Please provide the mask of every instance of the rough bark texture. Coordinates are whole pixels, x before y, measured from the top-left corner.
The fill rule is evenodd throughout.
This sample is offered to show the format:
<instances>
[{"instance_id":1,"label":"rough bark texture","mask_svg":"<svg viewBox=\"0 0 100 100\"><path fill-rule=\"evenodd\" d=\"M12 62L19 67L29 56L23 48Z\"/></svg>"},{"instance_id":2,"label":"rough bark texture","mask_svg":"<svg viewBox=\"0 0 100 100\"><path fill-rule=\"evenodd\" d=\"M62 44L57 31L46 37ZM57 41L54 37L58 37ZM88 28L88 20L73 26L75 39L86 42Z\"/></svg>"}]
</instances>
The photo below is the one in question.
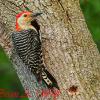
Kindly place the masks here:
<instances>
[{"instance_id":1,"label":"rough bark texture","mask_svg":"<svg viewBox=\"0 0 100 100\"><path fill-rule=\"evenodd\" d=\"M1 13L0 19L1 23L3 23L2 31L0 31L2 33L6 33L9 37L11 31L15 31L15 14L28 8L34 12L43 12L43 15L38 19L41 26L41 31L43 38L44 36L43 43L43 51L45 62L48 68L53 75L54 75L58 82L60 89L61 93L57 99L58 100L99 100L100 98L100 69L100 56L96 46L88 29L86 24L82 13L80 9L79 1L77 0L25 0L28 1L24 3L27 7L22 7L23 4L19 7L20 4L14 0L0 0L0 15ZM20 73L20 68L16 67L17 71L23 85L25 87L24 85L27 85L29 89L31 88L33 89L30 93L35 95L34 92L35 87L32 87L33 84L30 79L28 79L29 83L28 85L24 83L23 80L27 83L27 78L24 74L24 76ZM42 99L38 98L38 100ZM49 100L48 98L45 99Z\"/></svg>"}]
</instances>

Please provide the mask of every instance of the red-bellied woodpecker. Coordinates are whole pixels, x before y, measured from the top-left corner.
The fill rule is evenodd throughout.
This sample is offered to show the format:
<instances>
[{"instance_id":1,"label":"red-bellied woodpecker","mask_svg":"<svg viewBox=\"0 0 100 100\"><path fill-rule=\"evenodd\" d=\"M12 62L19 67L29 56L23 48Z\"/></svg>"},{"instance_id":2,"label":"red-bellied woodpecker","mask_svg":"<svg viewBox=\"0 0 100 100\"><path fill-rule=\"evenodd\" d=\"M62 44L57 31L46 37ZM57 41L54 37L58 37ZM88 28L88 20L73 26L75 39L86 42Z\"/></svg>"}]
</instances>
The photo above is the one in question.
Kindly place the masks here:
<instances>
[{"instance_id":1,"label":"red-bellied woodpecker","mask_svg":"<svg viewBox=\"0 0 100 100\"><path fill-rule=\"evenodd\" d=\"M58 89L59 89L57 82L53 76L48 72L44 64L42 57L42 51L41 46L42 42L41 44L40 34L39 29L40 31L40 26L38 24L36 20L36 17L40 15L42 13L38 13L34 14L31 12L23 12L19 13L16 17L16 29L17 31L12 33L12 40L14 47L14 48L16 51L18 55L25 65L29 67L27 68L30 68L32 73L33 73L38 81L42 81L41 80L45 82L48 88L53 89L54 87Z\"/></svg>"}]
</instances>

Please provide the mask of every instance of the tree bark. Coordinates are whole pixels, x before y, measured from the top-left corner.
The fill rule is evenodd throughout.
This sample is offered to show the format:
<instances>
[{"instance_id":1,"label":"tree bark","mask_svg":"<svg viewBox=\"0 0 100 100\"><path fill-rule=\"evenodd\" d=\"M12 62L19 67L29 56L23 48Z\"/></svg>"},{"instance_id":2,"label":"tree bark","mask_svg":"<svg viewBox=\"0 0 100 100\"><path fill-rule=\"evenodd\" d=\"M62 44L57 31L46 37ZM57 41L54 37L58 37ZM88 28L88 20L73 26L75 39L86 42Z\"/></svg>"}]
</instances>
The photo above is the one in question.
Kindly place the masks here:
<instances>
[{"instance_id":1,"label":"tree bark","mask_svg":"<svg viewBox=\"0 0 100 100\"><path fill-rule=\"evenodd\" d=\"M15 29L15 16L18 12L26 10L30 10L34 12L43 12L43 16L42 14L38 19L39 24L40 22L43 43L42 44L43 48L43 52L45 63L50 72L54 75L58 83L61 92L57 100L99 100L100 98L100 79L99 75L100 71L100 56L95 43L94 42L85 22L85 20L80 8L79 0L25 0L25 2L24 2L20 0L14 1L16 0L0 0L0 11L1 17L0 15L0 20L2 24L0 24L2 31L0 31L1 33L1 38L0 43L4 48L6 52L10 57L11 53L7 52L9 48L10 50L12 46L10 38L7 43L11 45L9 46L8 47L6 51L5 46L4 38L5 34L9 37L11 32L16 30ZM36 96L35 91L35 87L31 88L34 84L31 79L32 75L28 78L28 76L22 75L23 71L20 71L22 67L21 66L23 64L19 64L20 68L19 69L18 64L16 68L20 79L24 87L27 88L24 86L27 85L27 86L30 92ZM46 99L42 98L44 100L49 100L47 97L45 98ZM32 97L36 100L36 99L32 94ZM15 59L16 58L15 54L12 58L12 60L15 55ZM29 84L24 83L23 80L27 83ZM41 100L41 98L41 97L37 99ZM25 69L24 71L27 72ZM27 75L29 75L28 72ZM22 2L17 2L20 1Z\"/></svg>"}]
</instances>

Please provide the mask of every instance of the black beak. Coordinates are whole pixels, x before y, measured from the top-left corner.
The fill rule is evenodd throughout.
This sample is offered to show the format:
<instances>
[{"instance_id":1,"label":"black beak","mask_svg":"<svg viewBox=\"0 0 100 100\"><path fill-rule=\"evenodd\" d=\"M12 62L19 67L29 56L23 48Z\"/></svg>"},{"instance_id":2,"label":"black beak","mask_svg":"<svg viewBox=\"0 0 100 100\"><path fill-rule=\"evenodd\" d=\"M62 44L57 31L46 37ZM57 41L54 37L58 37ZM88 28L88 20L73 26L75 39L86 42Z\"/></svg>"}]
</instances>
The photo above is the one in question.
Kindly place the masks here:
<instances>
[{"instance_id":1,"label":"black beak","mask_svg":"<svg viewBox=\"0 0 100 100\"><path fill-rule=\"evenodd\" d=\"M33 13L33 17L36 17L41 15L43 13Z\"/></svg>"}]
</instances>

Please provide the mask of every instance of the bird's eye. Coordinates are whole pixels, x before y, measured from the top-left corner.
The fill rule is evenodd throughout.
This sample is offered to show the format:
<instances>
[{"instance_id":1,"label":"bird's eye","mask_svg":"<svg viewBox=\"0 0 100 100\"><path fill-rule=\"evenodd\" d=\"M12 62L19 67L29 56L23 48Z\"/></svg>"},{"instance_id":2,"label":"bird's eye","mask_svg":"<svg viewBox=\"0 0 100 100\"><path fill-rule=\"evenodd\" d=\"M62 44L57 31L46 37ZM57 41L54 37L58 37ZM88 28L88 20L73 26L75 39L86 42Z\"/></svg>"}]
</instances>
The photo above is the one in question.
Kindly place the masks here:
<instances>
[{"instance_id":1,"label":"bird's eye","mask_svg":"<svg viewBox=\"0 0 100 100\"><path fill-rule=\"evenodd\" d=\"M27 17L26 13L25 15L24 13L24 17Z\"/></svg>"}]
</instances>

